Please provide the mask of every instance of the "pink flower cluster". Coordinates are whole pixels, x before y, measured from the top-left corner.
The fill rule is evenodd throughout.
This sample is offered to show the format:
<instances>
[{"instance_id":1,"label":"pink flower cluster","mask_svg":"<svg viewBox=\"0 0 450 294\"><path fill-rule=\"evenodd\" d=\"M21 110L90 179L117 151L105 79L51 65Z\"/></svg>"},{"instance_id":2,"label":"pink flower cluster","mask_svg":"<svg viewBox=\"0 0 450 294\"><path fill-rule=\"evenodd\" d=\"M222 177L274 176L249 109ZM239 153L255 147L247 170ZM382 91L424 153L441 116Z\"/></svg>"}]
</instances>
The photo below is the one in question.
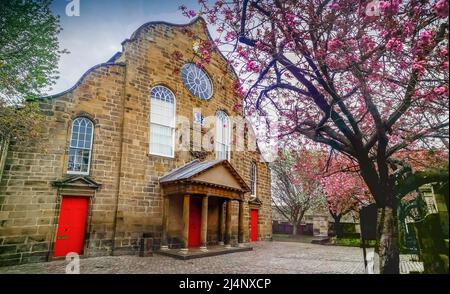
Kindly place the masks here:
<instances>
[{"instance_id":1,"label":"pink flower cluster","mask_svg":"<svg viewBox=\"0 0 450 294\"><path fill-rule=\"evenodd\" d=\"M295 19L296 17L294 13L290 12L286 13L286 21L287 26L291 27L291 28L296 26L296 22Z\"/></svg>"},{"instance_id":2,"label":"pink flower cluster","mask_svg":"<svg viewBox=\"0 0 450 294\"><path fill-rule=\"evenodd\" d=\"M364 49L368 51L373 49L375 46L376 45L372 38L371 38L365 34L361 38L361 45Z\"/></svg>"},{"instance_id":3,"label":"pink flower cluster","mask_svg":"<svg viewBox=\"0 0 450 294\"><path fill-rule=\"evenodd\" d=\"M185 5L181 5L180 7L179 5L179 10L181 10L183 15L189 18L192 18L197 16L197 13L193 10L189 10Z\"/></svg>"},{"instance_id":4,"label":"pink flower cluster","mask_svg":"<svg viewBox=\"0 0 450 294\"><path fill-rule=\"evenodd\" d=\"M257 62L252 60L248 60L250 61L247 61L246 66L246 71L250 72L259 73L260 68Z\"/></svg>"},{"instance_id":5,"label":"pink flower cluster","mask_svg":"<svg viewBox=\"0 0 450 294\"><path fill-rule=\"evenodd\" d=\"M393 51L393 52L398 54L402 52L403 50L403 43L398 39L394 37L387 42L386 47L389 50Z\"/></svg>"},{"instance_id":6,"label":"pink flower cluster","mask_svg":"<svg viewBox=\"0 0 450 294\"><path fill-rule=\"evenodd\" d=\"M434 9L435 12L439 17L444 18L445 18L449 16L449 1L447 0L440 0L435 4Z\"/></svg>"},{"instance_id":7,"label":"pink flower cluster","mask_svg":"<svg viewBox=\"0 0 450 294\"><path fill-rule=\"evenodd\" d=\"M401 0L392 0L388 1L381 1L379 5L379 7L385 14L389 15L393 15L398 13L399 11Z\"/></svg>"},{"instance_id":8,"label":"pink flower cluster","mask_svg":"<svg viewBox=\"0 0 450 294\"><path fill-rule=\"evenodd\" d=\"M417 44L418 49L424 49L429 47L433 44L434 40L434 35L433 31L429 30L422 32L419 36L419 38Z\"/></svg>"},{"instance_id":9,"label":"pink flower cluster","mask_svg":"<svg viewBox=\"0 0 450 294\"><path fill-rule=\"evenodd\" d=\"M343 45L342 41L341 41L337 39L333 39L333 40L328 41L328 47L330 51L335 51L341 48Z\"/></svg>"},{"instance_id":10,"label":"pink flower cluster","mask_svg":"<svg viewBox=\"0 0 450 294\"><path fill-rule=\"evenodd\" d=\"M444 86L438 86L440 87L435 87L433 90L433 92L437 95L444 95L448 96L448 88Z\"/></svg>"},{"instance_id":11,"label":"pink flower cluster","mask_svg":"<svg viewBox=\"0 0 450 294\"><path fill-rule=\"evenodd\" d=\"M420 75L421 75L425 72L425 68L426 64L427 64L425 60L416 60L413 64L413 70L419 74Z\"/></svg>"}]
</instances>

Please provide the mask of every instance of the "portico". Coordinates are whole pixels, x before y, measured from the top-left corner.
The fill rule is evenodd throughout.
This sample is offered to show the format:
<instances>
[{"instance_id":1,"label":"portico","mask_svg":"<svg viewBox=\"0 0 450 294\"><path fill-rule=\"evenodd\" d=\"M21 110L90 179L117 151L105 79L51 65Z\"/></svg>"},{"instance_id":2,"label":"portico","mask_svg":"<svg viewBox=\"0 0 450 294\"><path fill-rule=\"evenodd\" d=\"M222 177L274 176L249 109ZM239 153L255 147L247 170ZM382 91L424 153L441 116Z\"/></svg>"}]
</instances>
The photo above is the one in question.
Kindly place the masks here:
<instances>
[{"instance_id":1,"label":"portico","mask_svg":"<svg viewBox=\"0 0 450 294\"><path fill-rule=\"evenodd\" d=\"M249 189L245 182L227 160L217 160L203 161L195 160L182 167L171 172L159 179L163 189L164 197L162 236L162 250L173 249L177 247L173 240L181 240L180 252L186 253L193 249L205 252L210 245L217 249L217 245L230 248L234 245L240 247L244 243L245 222L244 195Z\"/></svg>"}]
</instances>

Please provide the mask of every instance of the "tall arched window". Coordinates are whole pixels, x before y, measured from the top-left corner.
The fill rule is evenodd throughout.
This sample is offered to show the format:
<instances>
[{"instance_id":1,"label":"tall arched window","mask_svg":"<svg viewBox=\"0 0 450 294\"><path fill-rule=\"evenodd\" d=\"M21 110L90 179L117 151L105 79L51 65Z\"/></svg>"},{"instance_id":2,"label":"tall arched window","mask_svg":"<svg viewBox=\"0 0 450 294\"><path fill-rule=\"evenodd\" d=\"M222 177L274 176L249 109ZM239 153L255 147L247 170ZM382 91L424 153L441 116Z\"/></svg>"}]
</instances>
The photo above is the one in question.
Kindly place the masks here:
<instances>
[{"instance_id":1,"label":"tall arched window","mask_svg":"<svg viewBox=\"0 0 450 294\"><path fill-rule=\"evenodd\" d=\"M91 157L92 153L93 132L94 128L92 121L87 118L83 117L79 117L73 121L72 126L71 139L69 149L69 156L67 174L78 174L87 175L89 174Z\"/></svg>"},{"instance_id":2,"label":"tall arched window","mask_svg":"<svg viewBox=\"0 0 450 294\"><path fill-rule=\"evenodd\" d=\"M218 111L216 114L216 159L229 160L230 158L230 121L228 115L222 111Z\"/></svg>"},{"instance_id":3,"label":"tall arched window","mask_svg":"<svg viewBox=\"0 0 450 294\"><path fill-rule=\"evenodd\" d=\"M157 86L151 89L151 103L150 126L150 153L156 155L170 157L174 157L174 141L175 119L175 96L169 89L163 86Z\"/></svg>"},{"instance_id":4,"label":"tall arched window","mask_svg":"<svg viewBox=\"0 0 450 294\"><path fill-rule=\"evenodd\" d=\"M256 197L257 177L257 167L256 162L252 161L251 163L250 172L250 181L251 195L252 197Z\"/></svg>"}]
</instances>

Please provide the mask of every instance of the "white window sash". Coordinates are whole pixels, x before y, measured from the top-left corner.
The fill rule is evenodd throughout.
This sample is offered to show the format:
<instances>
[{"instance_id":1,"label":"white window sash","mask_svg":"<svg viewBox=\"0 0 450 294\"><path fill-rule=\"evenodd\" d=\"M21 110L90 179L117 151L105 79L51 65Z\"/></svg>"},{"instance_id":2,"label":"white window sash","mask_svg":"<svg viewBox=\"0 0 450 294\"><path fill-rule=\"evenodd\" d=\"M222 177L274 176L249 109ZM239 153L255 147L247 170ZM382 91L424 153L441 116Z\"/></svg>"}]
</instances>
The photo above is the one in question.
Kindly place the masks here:
<instances>
[{"instance_id":1,"label":"white window sash","mask_svg":"<svg viewBox=\"0 0 450 294\"><path fill-rule=\"evenodd\" d=\"M175 136L175 128L165 125L155 123L151 123L150 126L150 142L149 146L150 152L148 152L152 155L174 158L174 154ZM160 143L153 143L153 140L156 138L152 136L156 135L151 131L152 129L152 125L162 127L167 129L170 131L171 141L171 146L169 147L171 151L170 155L162 153L163 152L158 152L152 149L152 145L154 145L158 144L164 146L168 146L168 145Z\"/></svg>"},{"instance_id":2,"label":"white window sash","mask_svg":"<svg viewBox=\"0 0 450 294\"><path fill-rule=\"evenodd\" d=\"M85 148L83 145L84 148L78 147L78 143L80 139L80 129L78 129L78 134L76 140L76 146L72 146L73 135L76 119L72 121L72 125L70 137L69 149L68 160L70 160L70 151L73 150L78 150L87 151L89 152L88 159L87 167L87 171L82 171L70 170L68 165L67 168L67 174L88 175L90 174L90 169L92 157L92 153L94 137L94 124L90 120L86 118L81 118L86 120L91 124L90 141L89 148ZM82 161L83 159L83 155L81 159ZM86 132L85 135L87 134Z\"/></svg>"},{"instance_id":3,"label":"white window sash","mask_svg":"<svg viewBox=\"0 0 450 294\"><path fill-rule=\"evenodd\" d=\"M176 100L174 94L168 89L173 97L173 101L171 102L154 97L150 97L150 103L151 109L150 113L149 136L149 154L163 157L174 158L175 150L175 131L176 121L175 117L176 107ZM171 139L170 145L162 142L157 142L156 138L157 134L152 133L152 128L153 126L169 130L170 135ZM158 152L158 150L153 150L158 146L167 146L171 150L170 154L162 152ZM161 85L156 87L162 87Z\"/></svg>"}]
</instances>

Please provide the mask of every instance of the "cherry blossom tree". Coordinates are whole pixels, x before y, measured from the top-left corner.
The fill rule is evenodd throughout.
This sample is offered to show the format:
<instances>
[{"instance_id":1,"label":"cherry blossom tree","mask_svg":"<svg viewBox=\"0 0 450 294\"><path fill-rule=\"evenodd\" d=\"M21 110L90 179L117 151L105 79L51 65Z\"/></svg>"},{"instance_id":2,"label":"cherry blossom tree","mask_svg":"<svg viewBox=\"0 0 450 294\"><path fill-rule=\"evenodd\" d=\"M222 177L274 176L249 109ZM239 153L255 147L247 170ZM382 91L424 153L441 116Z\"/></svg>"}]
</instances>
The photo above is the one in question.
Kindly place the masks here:
<instances>
[{"instance_id":1,"label":"cherry blossom tree","mask_svg":"<svg viewBox=\"0 0 450 294\"><path fill-rule=\"evenodd\" d=\"M324 175L321 181L324 193L325 193L327 201L327 206L330 213L334 220L334 231L337 237L342 237L342 227L340 222L342 217L351 211L358 212L361 208L370 204L373 200L364 182L358 173L350 171L342 171L340 172L334 172L328 175Z\"/></svg>"},{"instance_id":2,"label":"cherry blossom tree","mask_svg":"<svg viewBox=\"0 0 450 294\"><path fill-rule=\"evenodd\" d=\"M323 209L326 205L325 197L323 193L320 178L320 167L322 159L320 154L316 154L309 152L294 152L280 151L280 155L270 166L272 173L272 197L274 209L286 218L293 227L292 232L293 237L297 234L297 227L301 222L306 212L311 209L314 210Z\"/></svg>"},{"instance_id":3,"label":"cherry blossom tree","mask_svg":"<svg viewBox=\"0 0 450 294\"><path fill-rule=\"evenodd\" d=\"M278 136L287 136L326 145L357 162L360 174L379 208L379 252L381 273L399 273L398 225L395 215L395 162L390 160L394 154L407 147L434 144L440 140L448 144L448 0L388 0L384 1L322 0L237 0L208 2L201 0L201 12L195 13L182 6L183 12L190 17L201 14L211 26L217 29L216 45L228 58L241 80L235 87L237 94L241 94L245 102L242 106L249 117L264 116L269 130L278 129Z\"/></svg>"}]
</instances>

